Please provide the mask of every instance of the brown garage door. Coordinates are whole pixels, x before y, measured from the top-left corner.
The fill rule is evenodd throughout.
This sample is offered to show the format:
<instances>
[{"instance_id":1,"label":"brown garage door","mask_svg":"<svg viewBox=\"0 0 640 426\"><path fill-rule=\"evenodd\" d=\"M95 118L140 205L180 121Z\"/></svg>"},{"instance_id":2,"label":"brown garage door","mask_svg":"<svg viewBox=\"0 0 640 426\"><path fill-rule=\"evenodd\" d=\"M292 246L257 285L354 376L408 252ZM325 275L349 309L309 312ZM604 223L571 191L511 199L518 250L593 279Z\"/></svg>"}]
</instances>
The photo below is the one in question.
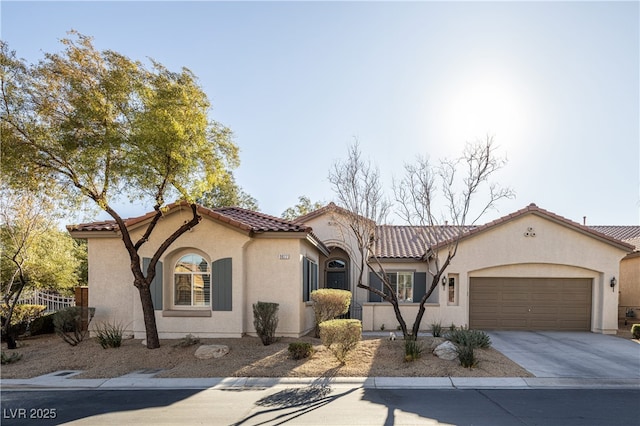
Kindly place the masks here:
<instances>
[{"instance_id":1,"label":"brown garage door","mask_svg":"<svg viewBox=\"0 0 640 426\"><path fill-rule=\"evenodd\" d=\"M548 278L483 278L470 278L470 327L476 329L525 330L556 330L589 331L591 327L591 285L592 279Z\"/></svg>"}]
</instances>

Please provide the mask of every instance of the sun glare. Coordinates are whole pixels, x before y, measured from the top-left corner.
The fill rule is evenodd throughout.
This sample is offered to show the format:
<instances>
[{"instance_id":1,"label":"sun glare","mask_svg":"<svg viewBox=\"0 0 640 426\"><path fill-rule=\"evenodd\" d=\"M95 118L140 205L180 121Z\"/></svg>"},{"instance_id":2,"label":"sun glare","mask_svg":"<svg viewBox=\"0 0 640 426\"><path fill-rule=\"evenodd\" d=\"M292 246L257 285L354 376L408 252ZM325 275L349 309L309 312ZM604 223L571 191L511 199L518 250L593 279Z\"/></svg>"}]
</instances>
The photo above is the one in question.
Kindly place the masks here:
<instances>
[{"instance_id":1,"label":"sun glare","mask_svg":"<svg viewBox=\"0 0 640 426\"><path fill-rule=\"evenodd\" d=\"M452 91L444 109L444 119L442 124L450 142L457 144L491 135L497 137L499 145L508 140L518 139L518 135L523 131L526 117L522 92L513 84L507 80L502 80L496 77L491 78L482 77L461 82Z\"/></svg>"}]
</instances>

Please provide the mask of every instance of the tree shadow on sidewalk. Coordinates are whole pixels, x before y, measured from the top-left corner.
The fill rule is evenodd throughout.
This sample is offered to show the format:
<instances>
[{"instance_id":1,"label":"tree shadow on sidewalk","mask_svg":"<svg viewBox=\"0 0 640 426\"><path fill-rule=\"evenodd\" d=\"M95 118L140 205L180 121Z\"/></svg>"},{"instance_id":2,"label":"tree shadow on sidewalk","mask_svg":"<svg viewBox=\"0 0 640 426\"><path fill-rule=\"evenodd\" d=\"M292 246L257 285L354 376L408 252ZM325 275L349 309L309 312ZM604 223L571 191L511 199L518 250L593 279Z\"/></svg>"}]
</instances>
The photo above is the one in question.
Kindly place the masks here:
<instances>
[{"instance_id":1,"label":"tree shadow on sidewalk","mask_svg":"<svg viewBox=\"0 0 640 426\"><path fill-rule=\"evenodd\" d=\"M349 389L342 393L331 395L332 390L331 385L332 379L336 376L338 368L327 371L326 375L313 381L310 385L304 387L288 388L282 390L256 401L255 406L266 407L233 424L235 426L244 424L261 416L269 416L269 418L254 424L272 424L277 425L285 423L302 416L312 411L325 406L338 399L355 391L355 388Z\"/></svg>"}]
</instances>

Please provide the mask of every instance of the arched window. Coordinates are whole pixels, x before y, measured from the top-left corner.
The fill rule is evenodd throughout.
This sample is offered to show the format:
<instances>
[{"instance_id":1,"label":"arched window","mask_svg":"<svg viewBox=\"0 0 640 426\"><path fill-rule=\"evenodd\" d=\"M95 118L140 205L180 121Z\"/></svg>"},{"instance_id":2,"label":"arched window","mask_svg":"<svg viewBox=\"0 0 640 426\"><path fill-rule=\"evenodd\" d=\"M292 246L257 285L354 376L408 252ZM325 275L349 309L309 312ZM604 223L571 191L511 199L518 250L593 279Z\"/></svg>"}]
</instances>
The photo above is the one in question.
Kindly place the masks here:
<instances>
[{"instance_id":1,"label":"arched window","mask_svg":"<svg viewBox=\"0 0 640 426\"><path fill-rule=\"evenodd\" d=\"M211 296L211 272L209 262L201 256L197 254L187 254L179 259L174 268L174 304L177 306L210 306Z\"/></svg>"},{"instance_id":2,"label":"arched window","mask_svg":"<svg viewBox=\"0 0 640 426\"><path fill-rule=\"evenodd\" d=\"M327 269L332 270L338 270L345 269L346 267L346 262L342 260L337 259L333 259L327 262Z\"/></svg>"}]
</instances>

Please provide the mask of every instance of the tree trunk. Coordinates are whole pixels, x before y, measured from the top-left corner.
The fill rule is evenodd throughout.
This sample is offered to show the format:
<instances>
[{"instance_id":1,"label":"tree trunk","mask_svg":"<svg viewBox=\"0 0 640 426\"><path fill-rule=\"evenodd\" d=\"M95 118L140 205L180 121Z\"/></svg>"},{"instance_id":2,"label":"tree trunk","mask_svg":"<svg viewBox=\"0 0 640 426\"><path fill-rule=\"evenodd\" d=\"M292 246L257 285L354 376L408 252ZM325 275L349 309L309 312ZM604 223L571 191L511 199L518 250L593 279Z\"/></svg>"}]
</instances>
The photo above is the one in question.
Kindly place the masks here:
<instances>
[{"instance_id":1,"label":"tree trunk","mask_svg":"<svg viewBox=\"0 0 640 426\"><path fill-rule=\"evenodd\" d=\"M153 304L150 290L150 286L146 283L142 283L140 284L136 283L136 287L138 288L141 302L146 333L146 345L148 349L155 349L160 347L160 345L157 328Z\"/></svg>"},{"instance_id":2,"label":"tree trunk","mask_svg":"<svg viewBox=\"0 0 640 426\"><path fill-rule=\"evenodd\" d=\"M422 298L416 318L412 327L412 333L415 338L417 338L421 321L426 310L425 304L427 299L428 299L436 288L439 282L441 274L437 274L433 279L431 286Z\"/></svg>"},{"instance_id":3,"label":"tree trunk","mask_svg":"<svg viewBox=\"0 0 640 426\"><path fill-rule=\"evenodd\" d=\"M396 318L399 323L401 330L403 334L403 338L406 340L412 336L408 335L406 323L403 317L402 316L397 300L391 300L390 302L392 305L394 309L394 313Z\"/></svg>"}]
</instances>

